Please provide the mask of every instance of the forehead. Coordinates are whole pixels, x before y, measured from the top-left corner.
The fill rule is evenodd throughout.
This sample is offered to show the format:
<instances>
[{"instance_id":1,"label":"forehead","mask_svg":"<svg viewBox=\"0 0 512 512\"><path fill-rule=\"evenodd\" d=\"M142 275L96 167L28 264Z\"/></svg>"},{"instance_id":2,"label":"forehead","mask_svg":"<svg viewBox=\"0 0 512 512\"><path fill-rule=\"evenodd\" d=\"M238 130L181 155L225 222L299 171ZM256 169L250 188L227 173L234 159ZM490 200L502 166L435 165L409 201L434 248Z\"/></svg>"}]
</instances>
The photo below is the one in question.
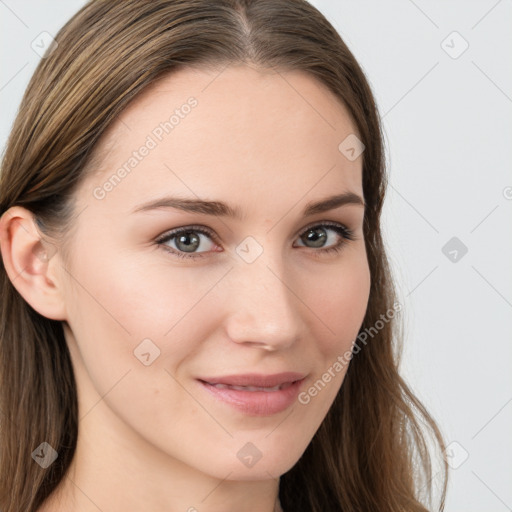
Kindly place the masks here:
<instances>
[{"instance_id":1,"label":"forehead","mask_svg":"<svg viewBox=\"0 0 512 512\"><path fill-rule=\"evenodd\" d=\"M361 158L351 162L337 148L346 137L358 132L346 108L325 86L309 75L299 71L260 70L244 65L215 69L182 68L158 80L130 103L104 135L97 149L103 153L99 165L87 180L83 200L100 208L116 209L126 213L138 204L159 194L170 193L192 196L197 195L246 201L248 207L267 199L297 201L321 196L323 192L331 193L349 190L361 193ZM95 201L92 192L95 187L103 187L107 192L103 201Z\"/></svg>"}]
</instances>

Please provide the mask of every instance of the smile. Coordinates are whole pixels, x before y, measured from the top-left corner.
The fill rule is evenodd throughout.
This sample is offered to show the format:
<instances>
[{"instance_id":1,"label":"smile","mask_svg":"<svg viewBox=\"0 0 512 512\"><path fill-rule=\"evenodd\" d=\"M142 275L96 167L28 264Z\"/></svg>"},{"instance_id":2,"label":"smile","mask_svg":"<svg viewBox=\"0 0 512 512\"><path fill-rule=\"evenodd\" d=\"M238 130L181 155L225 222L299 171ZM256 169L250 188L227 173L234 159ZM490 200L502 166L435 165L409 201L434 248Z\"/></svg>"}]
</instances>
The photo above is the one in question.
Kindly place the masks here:
<instances>
[{"instance_id":1,"label":"smile","mask_svg":"<svg viewBox=\"0 0 512 512\"><path fill-rule=\"evenodd\" d=\"M258 416L267 416L279 413L291 407L295 402L305 378L304 374L293 372L284 372L280 374L268 375L261 375L251 374L214 378L196 379L202 390L206 391L208 397L218 403L225 404L247 415Z\"/></svg>"}]
</instances>

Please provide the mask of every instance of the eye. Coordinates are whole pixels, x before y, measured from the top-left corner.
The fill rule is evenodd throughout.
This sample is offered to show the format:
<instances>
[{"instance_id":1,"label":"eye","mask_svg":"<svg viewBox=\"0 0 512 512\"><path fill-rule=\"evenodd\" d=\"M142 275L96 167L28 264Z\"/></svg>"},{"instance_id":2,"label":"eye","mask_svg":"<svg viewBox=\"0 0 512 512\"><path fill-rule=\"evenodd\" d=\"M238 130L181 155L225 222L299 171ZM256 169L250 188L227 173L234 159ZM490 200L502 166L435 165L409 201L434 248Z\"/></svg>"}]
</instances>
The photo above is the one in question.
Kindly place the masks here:
<instances>
[{"instance_id":1,"label":"eye","mask_svg":"<svg viewBox=\"0 0 512 512\"><path fill-rule=\"evenodd\" d=\"M185 258L198 257L203 257L199 253L211 251L211 247L216 245L211 241L216 237L210 230L203 227L193 226L185 228L181 228L166 234L162 237L156 240L157 244L161 245L164 249L179 257ZM202 236L210 239L210 242L202 240ZM170 241L174 247L166 245Z\"/></svg>"},{"instance_id":2,"label":"eye","mask_svg":"<svg viewBox=\"0 0 512 512\"><path fill-rule=\"evenodd\" d=\"M213 231L207 228L200 226L190 226L177 229L167 233L155 240L158 245L175 256L182 258L196 258L205 257L202 253L215 252L222 252L216 242L216 237ZM351 230L345 226L335 223L324 223L311 226L301 233L299 239L303 245L293 247L306 247L316 249L316 253L327 253L333 251L339 251L349 240L356 240ZM206 241L202 239L206 237Z\"/></svg>"},{"instance_id":3,"label":"eye","mask_svg":"<svg viewBox=\"0 0 512 512\"><path fill-rule=\"evenodd\" d=\"M345 226L336 223L324 223L308 227L298 239L304 244L302 245L311 248L320 248L315 252L327 253L333 251L338 252L349 241L356 240L351 230ZM336 238L341 238L337 242Z\"/></svg>"}]
</instances>

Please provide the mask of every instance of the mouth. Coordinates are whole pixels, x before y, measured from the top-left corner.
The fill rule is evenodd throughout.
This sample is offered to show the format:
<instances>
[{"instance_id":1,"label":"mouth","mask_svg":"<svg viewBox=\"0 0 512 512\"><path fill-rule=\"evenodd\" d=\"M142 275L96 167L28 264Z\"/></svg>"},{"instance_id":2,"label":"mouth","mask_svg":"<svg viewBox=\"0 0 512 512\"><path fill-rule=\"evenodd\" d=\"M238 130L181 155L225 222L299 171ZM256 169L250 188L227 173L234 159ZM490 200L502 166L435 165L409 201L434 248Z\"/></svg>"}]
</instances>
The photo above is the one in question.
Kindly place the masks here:
<instances>
[{"instance_id":1,"label":"mouth","mask_svg":"<svg viewBox=\"0 0 512 512\"><path fill-rule=\"evenodd\" d=\"M218 402L226 404L248 415L259 416L266 416L276 414L289 408L295 401L301 386L305 379L305 375L294 372L285 372L280 374L268 375L251 374L204 378L196 379L205 391Z\"/></svg>"},{"instance_id":2,"label":"mouth","mask_svg":"<svg viewBox=\"0 0 512 512\"><path fill-rule=\"evenodd\" d=\"M208 382L204 382L218 389L231 389L241 391L257 392L256 391L269 392L280 391L278 390L286 389L293 384L293 382L289 382L271 387L242 386L231 385L225 384L220 383L214 384Z\"/></svg>"}]
</instances>

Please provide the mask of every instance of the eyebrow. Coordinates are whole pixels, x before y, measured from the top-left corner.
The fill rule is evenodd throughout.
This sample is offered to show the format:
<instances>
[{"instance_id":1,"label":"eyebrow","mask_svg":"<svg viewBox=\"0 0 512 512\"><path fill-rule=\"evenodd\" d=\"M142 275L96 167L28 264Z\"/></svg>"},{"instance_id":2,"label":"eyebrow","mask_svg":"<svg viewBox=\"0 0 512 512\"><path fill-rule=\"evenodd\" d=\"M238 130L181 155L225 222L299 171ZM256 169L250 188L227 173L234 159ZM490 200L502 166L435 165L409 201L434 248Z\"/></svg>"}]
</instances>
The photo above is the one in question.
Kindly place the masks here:
<instances>
[{"instance_id":1,"label":"eyebrow","mask_svg":"<svg viewBox=\"0 0 512 512\"><path fill-rule=\"evenodd\" d=\"M196 213L214 216L229 217L240 220L244 218L242 212L239 208L231 206L221 201L214 201L166 196L140 205L135 208L131 213L144 212L157 209L169 208L173 208L188 212ZM303 211L303 216L309 216L338 208L345 205L354 205L365 207L365 202L360 196L352 192L344 192L344 193L327 197L323 199L307 203Z\"/></svg>"}]
</instances>

